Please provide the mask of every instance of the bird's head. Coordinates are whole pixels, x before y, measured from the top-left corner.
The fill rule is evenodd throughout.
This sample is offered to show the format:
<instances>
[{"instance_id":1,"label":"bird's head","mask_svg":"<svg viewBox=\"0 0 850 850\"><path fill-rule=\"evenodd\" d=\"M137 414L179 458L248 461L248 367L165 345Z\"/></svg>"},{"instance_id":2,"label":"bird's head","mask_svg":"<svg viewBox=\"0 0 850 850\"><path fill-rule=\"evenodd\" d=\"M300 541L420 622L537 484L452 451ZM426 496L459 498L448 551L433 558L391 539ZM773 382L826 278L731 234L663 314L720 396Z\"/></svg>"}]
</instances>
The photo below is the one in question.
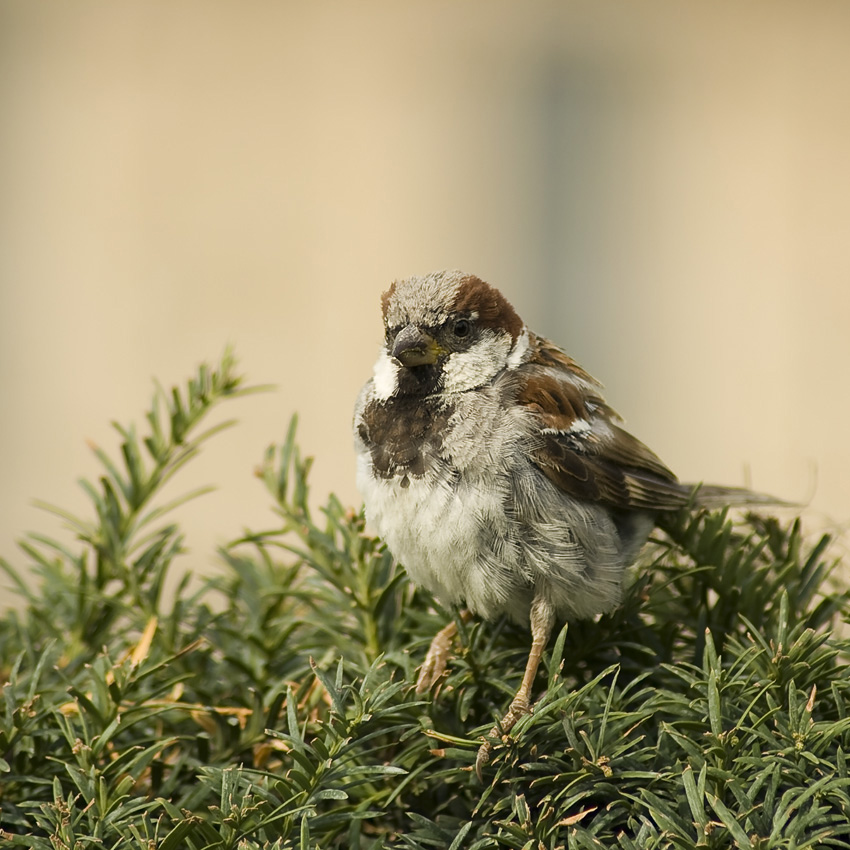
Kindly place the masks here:
<instances>
[{"instance_id":1,"label":"bird's head","mask_svg":"<svg viewBox=\"0 0 850 850\"><path fill-rule=\"evenodd\" d=\"M456 271L442 271L394 282L382 297L385 343L375 367L375 388L378 396L451 394L476 389L490 382L505 369L519 364L528 348L528 334L511 304L496 290L477 277Z\"/></svg>"}]
</instances>

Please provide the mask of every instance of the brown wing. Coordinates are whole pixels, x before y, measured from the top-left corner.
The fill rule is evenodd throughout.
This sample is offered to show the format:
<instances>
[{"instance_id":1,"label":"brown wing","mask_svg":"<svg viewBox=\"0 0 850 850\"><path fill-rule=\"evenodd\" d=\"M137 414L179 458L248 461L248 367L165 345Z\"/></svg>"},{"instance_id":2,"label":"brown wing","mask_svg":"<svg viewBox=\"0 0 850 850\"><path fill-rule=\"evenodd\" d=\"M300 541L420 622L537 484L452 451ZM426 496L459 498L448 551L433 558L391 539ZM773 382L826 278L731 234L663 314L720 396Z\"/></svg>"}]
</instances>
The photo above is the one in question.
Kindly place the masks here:
<instances>
[{"instance_id":1,"label":"brown wing","mask_svg":"<svg viewBox=\"0 0 850 850\"><path fill-rule=\"evenodd\" d=\"M516 401L535 413L540 425L537 443L531 454L533 461L548 478L566 493L580 499L605 503L620 509L671 510L686 504L690 489L678 482L675 476L654 453L620 426L618 416L602 397L598 383L562 351L547 341L538 338L531 340L536 354L519 370L524 380Z\"/></svg>"}]
</instances>

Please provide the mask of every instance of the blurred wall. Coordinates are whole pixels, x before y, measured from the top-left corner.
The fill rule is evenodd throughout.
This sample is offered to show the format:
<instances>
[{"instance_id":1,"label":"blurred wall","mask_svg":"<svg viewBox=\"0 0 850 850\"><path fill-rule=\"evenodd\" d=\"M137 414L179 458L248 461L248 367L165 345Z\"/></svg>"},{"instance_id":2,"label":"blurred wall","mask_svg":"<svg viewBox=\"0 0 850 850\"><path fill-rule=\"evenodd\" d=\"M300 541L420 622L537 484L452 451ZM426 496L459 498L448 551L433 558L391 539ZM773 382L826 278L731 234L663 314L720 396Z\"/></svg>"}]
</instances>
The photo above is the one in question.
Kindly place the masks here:
<instances>
[{"instance_id":1,"label":"blurred wall","mask_svg":"<svg viewBox=\"0 0 850 850\"><path fill-rule=\"evenodd\" d=\"M232 342L251 380L277 383L277 392L236 402L225 412L241 419L171 484L171 495L209 481L220 489L181 511L191 553L183 565L201 573L214 569L214 545L272 521L267 498L251 473L267 444L282 437L290 413L300 411L302 447L317 458L312 482L317 503L331 490L355 505L349 413L380 342L379 295L392 279L443 267L463 267L503 289L532 327L556 339L601 379L631 428L685 479L744 483L794 499L811 499L811 522L845 522L850 514L847 365L850 360L850 5L840 2L463 3L131 2L3 0L0 17L0 553L22 566L13 541L30 529L56 534L57 522L31 506L35 496L84 513L89 509L74 479L98 474L86 442L117 448L109 421L140 421L156 378L170 386Z\"/></svg>"}]
</instances>

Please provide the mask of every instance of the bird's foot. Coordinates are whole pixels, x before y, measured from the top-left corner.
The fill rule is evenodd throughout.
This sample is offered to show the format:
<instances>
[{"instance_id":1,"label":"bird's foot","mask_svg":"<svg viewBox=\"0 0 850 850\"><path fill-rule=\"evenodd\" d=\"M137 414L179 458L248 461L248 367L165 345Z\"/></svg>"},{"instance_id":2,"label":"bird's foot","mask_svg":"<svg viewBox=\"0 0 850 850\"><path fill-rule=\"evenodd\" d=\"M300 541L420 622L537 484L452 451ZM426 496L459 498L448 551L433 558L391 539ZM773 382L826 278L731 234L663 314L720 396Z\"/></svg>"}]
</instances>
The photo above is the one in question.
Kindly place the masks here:
<instances>
[{"instance_id":1,"label":"bird's foot","mask_svg":"<svg viewBox=\"0 0 850 850\"><path fill-rule=\"evenodd\" d=\"M452 643L458 632L458 626L457 621L453 620L436 634L431 643L419 672L415 688L417 694L425 693L438 681L445 671ZM459 614L461 622L467 623L472 616L468 610L462 609Z\"/></svg>"},{"instance_id":2,"label":"bird's foot","mask_svg":"<svg viewBox=\"0 0 850 850\"><path fill-rule=\"evenodd\" d=\"M529 713L530 709L528 698L521 690L514 698L506 714L490 731L479 748L475 763L475 771L479 781L483 781L483 770L491 760L494 741L508 734L523 714Z\"/></svg>"},{"instance_id":3,"label":"bird's foot","mask_svg":"<svg viewBox=\"0 0 850 850\"><path fill-rule=\"evenodd\" d=\"M418 676L415 689L418 695L427 692L442 675L445 670L452 642L457 633L457 624L453 621L439 631L432 641L426 655Z\"/></svg>"}]
</instances>

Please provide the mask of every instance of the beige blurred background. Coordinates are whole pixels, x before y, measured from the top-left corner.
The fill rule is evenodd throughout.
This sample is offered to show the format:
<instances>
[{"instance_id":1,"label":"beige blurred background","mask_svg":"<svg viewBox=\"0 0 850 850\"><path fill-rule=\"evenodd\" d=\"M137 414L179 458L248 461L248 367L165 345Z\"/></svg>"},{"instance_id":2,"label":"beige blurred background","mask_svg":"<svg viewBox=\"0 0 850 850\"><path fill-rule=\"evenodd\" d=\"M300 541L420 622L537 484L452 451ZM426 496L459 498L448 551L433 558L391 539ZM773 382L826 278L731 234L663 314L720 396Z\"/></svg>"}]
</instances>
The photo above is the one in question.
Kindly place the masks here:
<instances>
[{"instance_id":1,"label":"beige blurred background","mask_svg":"<svg viewBox=\"0 0 850 850\"><path fill-rule=\"evenodd\" d=\"M220 489L181 511L190 551L182 565L202 574L215 569L214 547L249 527L273 522L264 490L251 474L266 445L281 438L291 412L300 412L302 448L316 457L313 490L317 504L331 491L357 505L349 431L352 403L371 369L380 339L379 294L393 278L451 266L474 272L504 290L531 326L561 343L607 385L610 402L683 479L749 484L791 499L810 499L809 522L843 525L850 516L848 363L850 351L850 4L839 2L550 3L436 2L339 3L3 0L0 17L0 554L25 567L14 543L27 529L56 534L59 523L31 505L35 496L87 514L77 477L98 474L86 441L117 449L109 421L140 421L157 379L183 383L201 360L214 360L232 342L251 381L277 384L276 392L232 403L224 412L241 419L171 484L171 496L204 482Z\"/></svg>"}]
</instances>

